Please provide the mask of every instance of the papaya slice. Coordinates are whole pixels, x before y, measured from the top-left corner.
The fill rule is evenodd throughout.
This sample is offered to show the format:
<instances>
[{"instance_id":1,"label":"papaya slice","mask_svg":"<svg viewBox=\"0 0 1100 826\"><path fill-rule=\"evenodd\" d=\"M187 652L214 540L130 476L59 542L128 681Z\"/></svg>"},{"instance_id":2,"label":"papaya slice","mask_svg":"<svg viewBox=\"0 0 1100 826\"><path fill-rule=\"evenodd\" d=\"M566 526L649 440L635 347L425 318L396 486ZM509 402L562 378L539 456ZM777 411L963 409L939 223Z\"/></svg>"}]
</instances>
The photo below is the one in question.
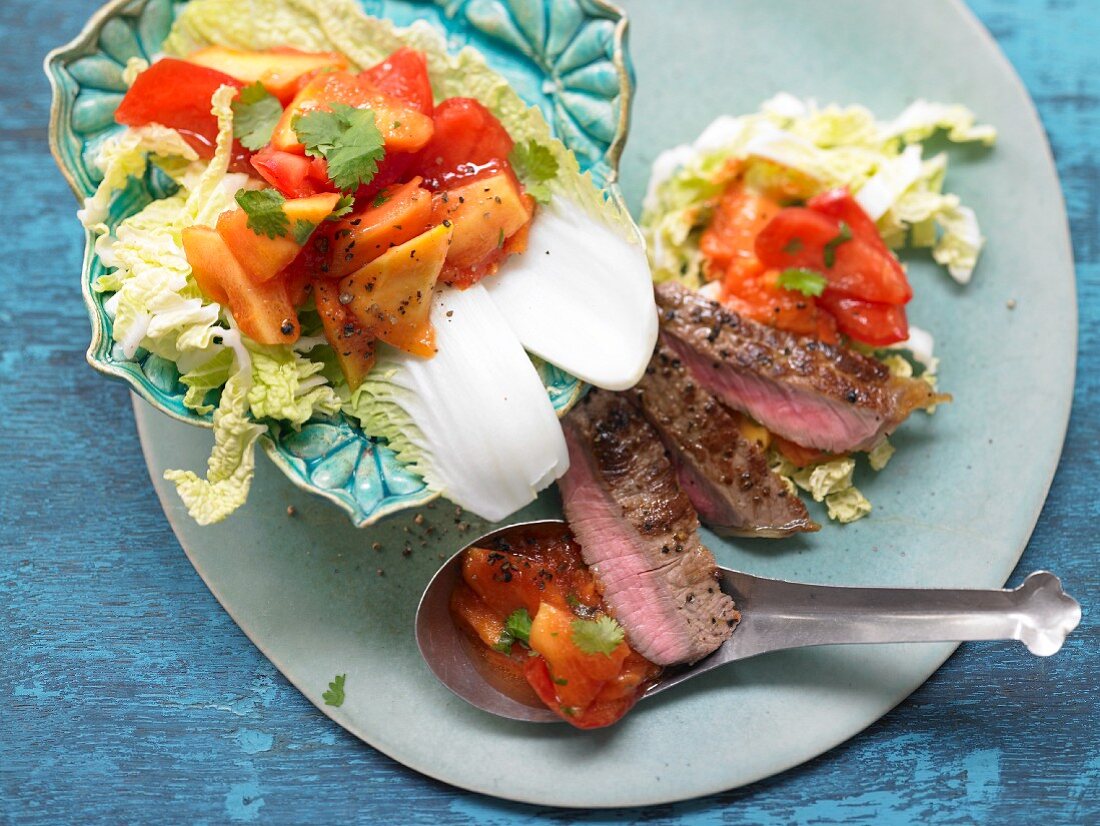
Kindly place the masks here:
<instances>
[{"instance_id":1,"label":"papaya slice","mask_svg":"<svg viewBox=\"0 0 1100 826\"><path fill-rule=\"evenodd\" d=\"M347 309L371 335L409 353L430 358L435 352L435 333L430 317L433 290L444 263L451 238L451 227L440 225L388 251L370 263L338 282L340 294L348 298Z\"/></svg>"},{"instance_id":2,"label":"papaya slice","mask_svg":"<svg viewBox=\"0 0 1100 826\"><path fill-rule=\"evenodd\" d=\"M332 211L341 196L335 193L326 193L303 198L288 200L282 206L288 220L288 229L285 235L273 238L257 233L247 226L249 216L240 208L222 213L217 222L217 230L250 279L257 283L264 283L280 273L295 259L313 231Z\"/></svg>"},{"instance_id":3,"label":"papaya slice","mask_svg":"<svg viewBox=\"0 0 1100 826\"><path fill-rule=\"evenodd\" d=\"M211 299L226 306L243 333L258 343L267 345L290 344L296 341L301 333L296 311L288 297L285 282L281 279L275 279L259 284L250 279L220 234L210 227L196 226L183 229L183 244L186 256L201 290Z\"/></svg>"}]
</instances>

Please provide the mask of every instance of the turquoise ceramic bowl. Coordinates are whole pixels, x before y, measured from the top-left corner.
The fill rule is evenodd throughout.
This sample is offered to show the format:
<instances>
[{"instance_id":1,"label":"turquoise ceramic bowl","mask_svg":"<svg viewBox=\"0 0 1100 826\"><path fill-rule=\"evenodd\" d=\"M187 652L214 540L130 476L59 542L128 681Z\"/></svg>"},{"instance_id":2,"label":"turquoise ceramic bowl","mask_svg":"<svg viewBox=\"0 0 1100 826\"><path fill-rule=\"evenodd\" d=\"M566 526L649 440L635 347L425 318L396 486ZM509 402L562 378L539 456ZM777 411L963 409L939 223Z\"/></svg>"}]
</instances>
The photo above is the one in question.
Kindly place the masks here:
<instances>
[{"instance_id":1,"label":"turquoise ceramic bowl","mask_svg":"<svg viewBox=\"0 0 1100 826\"><path fill-rule=\"evenodd\" d=\"M618 199L617 166L627 133L633 76L625 46L626 19L619 10L601 0L359 0L365 12L405 26L422 19L446 33L452 52L471 45L531 104L540 108L556 135L576 154L581 165ZM122 71L130 57L155 58L183 0L114 0L94 15L77 39L46 56L45 68L54 89L49 136L54 157L79 199L91 195L102 176L94 163L101 143L119 128L113 117L126 89ZM343 416L309 421L299 431L273 423L261 442L268 455L295 485L329 499L346 511L357 526L368 526L389 513L424 504L437 496L383 444L373 441ZM106 295L94 292L92 285L105 269L94 252L92 235L87 233L81 283L93 331L86 358L99 372L126 381L136 393L172 418L210 428L212 419L189 410L182 402L185 390L173 363L142 351L127 359L111 338L111 320L103 308ZM112 226L171 190L172 183L154 168L143 180L135 180L115 199L108 223ZM556 410L562 415L584 390L581 381L551 366L535 361Z\"/></svg>"}]
</instances>

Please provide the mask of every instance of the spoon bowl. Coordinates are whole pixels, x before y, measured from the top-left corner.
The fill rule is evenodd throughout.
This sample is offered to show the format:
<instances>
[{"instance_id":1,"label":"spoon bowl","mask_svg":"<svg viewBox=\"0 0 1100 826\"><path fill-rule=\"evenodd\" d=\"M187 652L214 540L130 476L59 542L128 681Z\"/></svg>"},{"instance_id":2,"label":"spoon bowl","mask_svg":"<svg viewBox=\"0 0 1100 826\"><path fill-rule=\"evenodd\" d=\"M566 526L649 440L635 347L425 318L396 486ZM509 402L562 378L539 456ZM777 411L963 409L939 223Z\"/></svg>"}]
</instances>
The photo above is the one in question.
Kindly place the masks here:
<instances>
[{"instance_id":1,"label":"spoon bowl","mask_svg":"<svg viewBox=\"0 0 1100 826\"><path fill-rule=\"evenodd\" d=\"M1058 577L1044 570L1030 574L1018 588L994 590L873 588L804 584L759 577L719 566L722 590L732 596L742 616L731 637L712 654L693 664L669 668L642 694L642 700L722 665L772 651L828 644L927 642L1009 639L1021 640L1032 653L1043 657L1055 654L1081 619L1080 605L1063 591ZM454 623L449 608L451 592L460 579L461 554L517 530L558 535L566 524L563 520L541 520L501 527L468 543L445 562L426 587L416 613L416 637L419 650L435 676L455 694L478 708L501 717L528 722L561 722L561 718L544 706L525 683L509 680L491 667Z\"/></svg>"}]
</instances>

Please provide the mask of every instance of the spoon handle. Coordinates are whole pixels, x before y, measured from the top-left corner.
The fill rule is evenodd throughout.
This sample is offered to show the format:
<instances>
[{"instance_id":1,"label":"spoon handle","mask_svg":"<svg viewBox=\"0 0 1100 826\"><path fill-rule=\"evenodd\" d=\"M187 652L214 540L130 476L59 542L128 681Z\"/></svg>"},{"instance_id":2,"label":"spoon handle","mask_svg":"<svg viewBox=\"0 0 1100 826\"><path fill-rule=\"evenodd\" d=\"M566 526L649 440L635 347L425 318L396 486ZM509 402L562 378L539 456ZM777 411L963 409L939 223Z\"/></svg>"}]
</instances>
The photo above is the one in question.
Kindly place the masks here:
<instances>
[{"instance_id":1,"label":"spoon handle","mask_svg":"<svg viewBox=\"0 0 1100 826\"><path fill-rule=\"evenodd\" d=\"M829 644L956 641L1014 639L1022 641L1031 653L1041 656L1053 655L1081 620L1080 604L1063 592L1059 578L1046 571L1033 573L1015 590L898 589L819 586L766 579L724 570L724 589L732 595L744 614L740 626L715 657L727 662L770 651Z\"/></svg>"}]
</instances>

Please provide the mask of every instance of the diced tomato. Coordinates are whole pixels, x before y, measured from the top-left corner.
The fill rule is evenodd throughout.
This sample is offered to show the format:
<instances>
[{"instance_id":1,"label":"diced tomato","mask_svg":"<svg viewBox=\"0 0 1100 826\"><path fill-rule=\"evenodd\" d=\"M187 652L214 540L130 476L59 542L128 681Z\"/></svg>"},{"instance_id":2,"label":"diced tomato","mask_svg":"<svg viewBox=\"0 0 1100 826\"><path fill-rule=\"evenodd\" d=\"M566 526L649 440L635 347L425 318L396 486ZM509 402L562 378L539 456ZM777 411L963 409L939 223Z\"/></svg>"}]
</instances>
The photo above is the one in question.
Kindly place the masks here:
<instances>
[{"instance_id":1,"label":"diced tomato","mask_svg":"<svg viewBox=\"0 0 1100 826\"><path fill-rule=\"evenodd\" d=\"M244 83L220 71L173 58L161 58L139 75L116 109L115 118L118 123L130 126L143 126L154 122L177 130L202 158L213 157L218 131L218 122L211 110L211 97L224 84L240 89ZM230 167L237 171L247 171L249 152L235 140Z\"/></svg>"},{"instance_id":2,"label":"diced tomato","mask_svg":"<svg viewBox=\"0 0 1100 826\"><path fill-rule=\"evenodd\" d=\"M427 68L427 62L423 53L407 47L402 47L380 63L360 73L359 77L365 80L378 90L412 104L417 110L429 116L433 115L433 94Z\"/></svg>"},{"instance_id":3,"label":"diced tomato","mask_svg":"<svg viewBox=\"0 0 1100 826\"><path fill-rule=\"evenodd\" d=\"M866 301L901 304L912 298L912 290L896 259L857 237L845 238L840 220L808 208L788 207L779 212L757 236L755 244L756 255L767 267L779 270L790 268L808 268L822 273L827 279L829 288L836 292Z\"/></svg>"},{"instance_id":4,"label":"diced tomato","mask_svg":"<svg viewBox=\"0 0 1100 826\"><path fill-rule=\"evenodd\" d=\"M410 172L416 157L416 153L388 152L379 164L376 173L370 181L359 188L355 194L357 203L366 204L372 201L382 190L413 177Z\"/></svg>"},{"instance_id":5,"label":"diced tomato","mask_svg":"<svg viewBox=\"0 0 1100 826\"><path fill-rule=\"evenodd\" d=\"M836 326L831 316L820 308L813 297L779 287L776 280L779 272L770 270L746 277L733 265L723 283L722 303L747 318L801 335L813 336L828 343L837 342Z\"/></svg>"},{"instance_id":6,"label":"diced tomato","mask_svg":"<svg viewBox=\"0 0 1100 826\"><path fill-rule=\"evenodd\" d=\"M719 278L734 265L739 272L762 271L755 250L755 238L781 209L779 203L737 183L726 189L719 201L712 220L700 239L700 249L707 262L707 269L710 279Z\"/></svg>"},{"instance_id":7,"label":"diced tomato","mask_svg":"<svg viewBox=\"0 0 1100 826\"><path fill-rule=\"evenodd\" d=\"M330 191L334 189L329 183L326 170L322 185L312 173L313 167L310 159L304 156L274 149L269 144L252 156L251 164L262 177L288 198L308 197L323 191Z\"/></svg>"},{"instance_id":8,"label":"diced tomato","mask_svg":"<svg viewBox=\"0 0 1100 826\"><path fill-rule=\"evenodd\" d=\"M426 186L434 190L449 188L465 180L486 174L489 166L494 173L507 164L507 159L513 147L513 141L504 127L490 111L479 102L471 98L450 98L437 105L433 116L434 130L432 138L420 152L413 171L424 177Z\"/></svg>"},{"instance_id":9,"label":"diced tomato","mask_svg":"<svg viewBox=\"0 0 1100 826\"><path fill-rule=\"evenodd\" d=\"M841 332L853 339L874 346L885 346L906 340L910 335L905 311L902 305L867 302L841 295L827 289L818 300L836 319L837 325Z\"/></svg>"},{"instance_id":10,"label":"diced tomato","mask_svg":"<svg viewBox=\"0 0 1100 826\"><path fill-rule=\"evenodd\" d=\"M818 194L805 203L808 208L847 223L855 237L875 247L883 253L890 254L889 249L883 241L874 222L844 186Z\"/></svg>"}]
</instances>

